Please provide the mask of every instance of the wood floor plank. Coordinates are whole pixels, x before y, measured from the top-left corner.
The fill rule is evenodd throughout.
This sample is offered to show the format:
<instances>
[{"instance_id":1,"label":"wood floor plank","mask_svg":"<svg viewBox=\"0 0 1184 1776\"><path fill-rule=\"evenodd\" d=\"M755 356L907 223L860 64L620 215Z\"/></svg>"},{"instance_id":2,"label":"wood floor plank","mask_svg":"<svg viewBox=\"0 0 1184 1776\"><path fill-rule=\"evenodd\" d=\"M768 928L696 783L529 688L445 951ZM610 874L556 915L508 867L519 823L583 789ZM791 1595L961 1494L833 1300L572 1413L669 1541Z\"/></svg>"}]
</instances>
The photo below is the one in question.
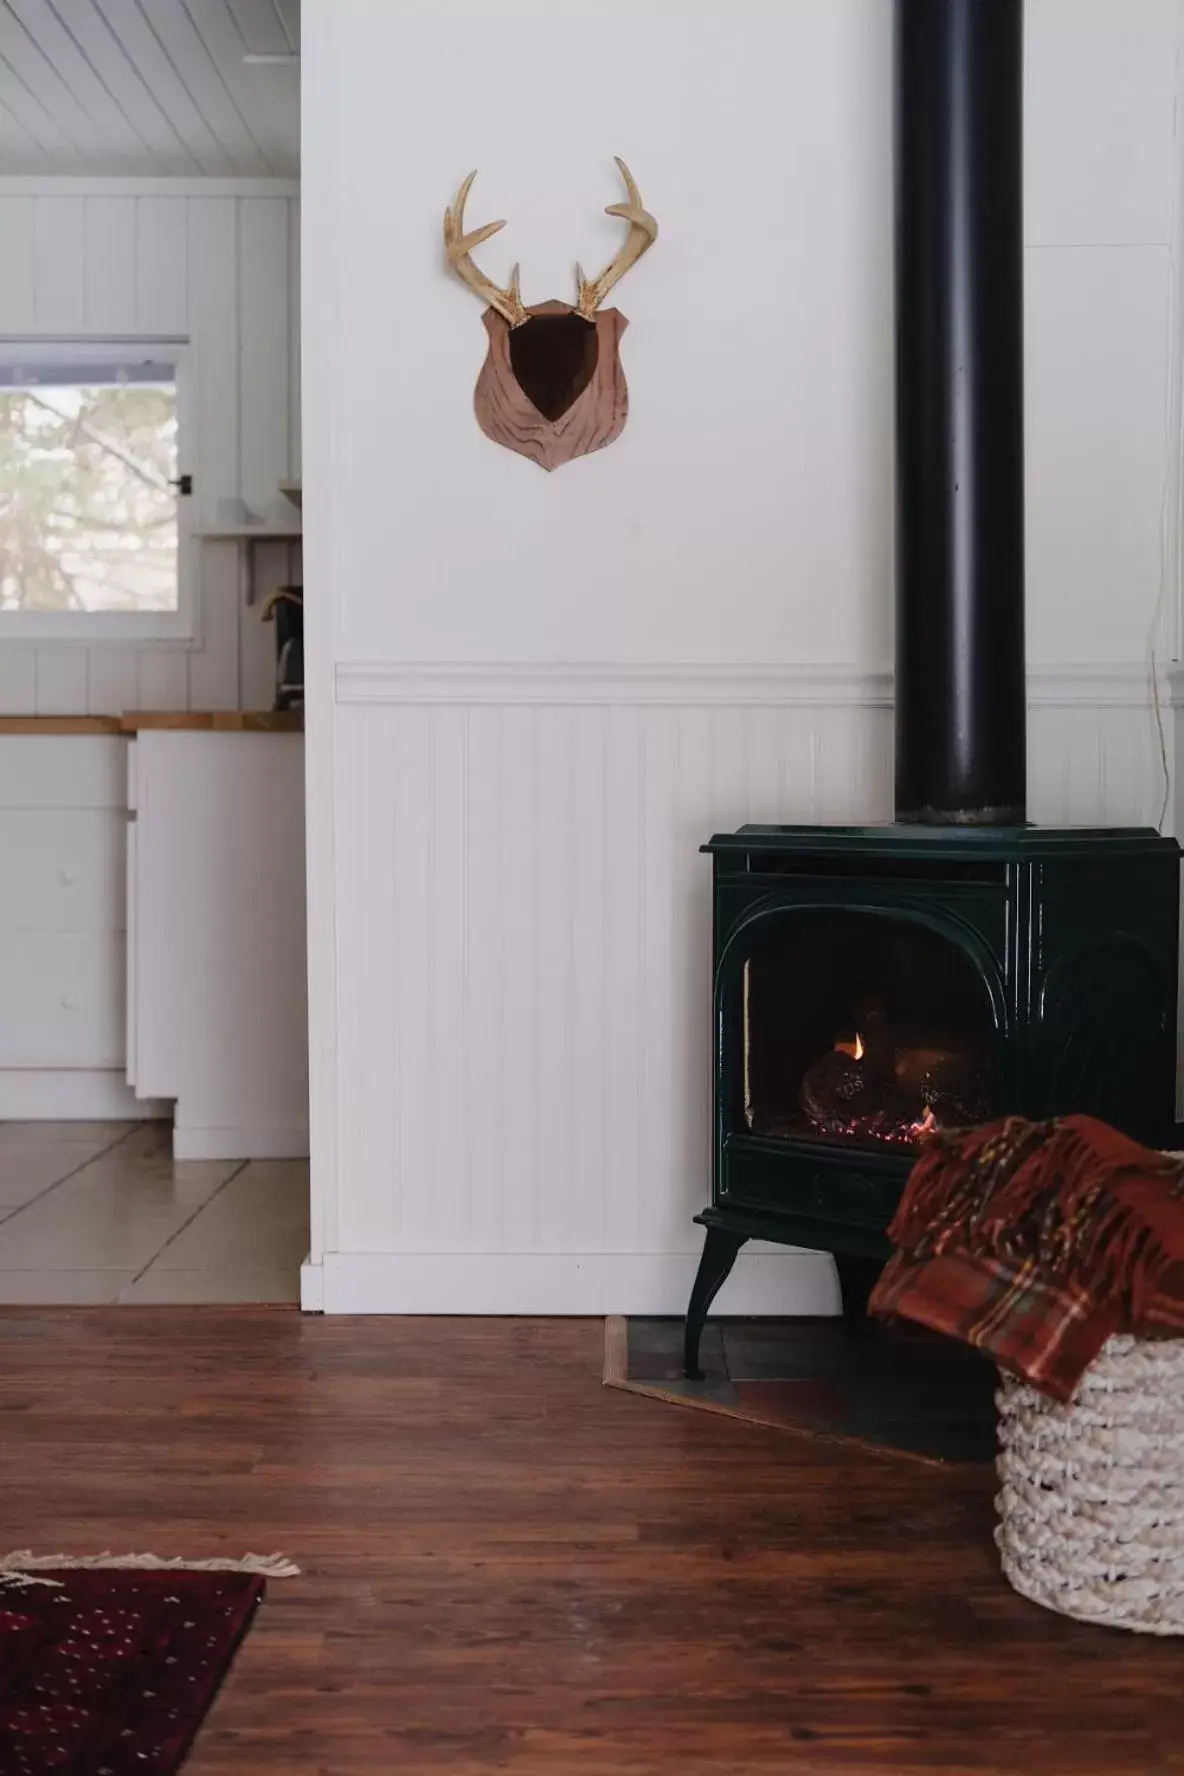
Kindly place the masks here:
<instances>
[{"instance_id":1,"label":"wood floor plank","mask_svg":"<svg viewBox=\"0 0 1184 1776\"><path fill-rule=\"evenodd\" d=\"M937 1470L679 1409L601 1387L601 1323L306 1318L287 1310L119 1308L108 1311L0 1309L0 1518L6 1543L45 1552L137 1549L193 1556L283 1549L303 1566L300 1579L276 1583L187 1766L195 1776L371 1776L378 1772L537 1776L772 1776L933 1776L1131 1776L1184 1769L1179 1645L1073 1624L1022 1601L1000 1579L991 1543L993 1478L988 1469Z\"/></svg>"}]
</instances>

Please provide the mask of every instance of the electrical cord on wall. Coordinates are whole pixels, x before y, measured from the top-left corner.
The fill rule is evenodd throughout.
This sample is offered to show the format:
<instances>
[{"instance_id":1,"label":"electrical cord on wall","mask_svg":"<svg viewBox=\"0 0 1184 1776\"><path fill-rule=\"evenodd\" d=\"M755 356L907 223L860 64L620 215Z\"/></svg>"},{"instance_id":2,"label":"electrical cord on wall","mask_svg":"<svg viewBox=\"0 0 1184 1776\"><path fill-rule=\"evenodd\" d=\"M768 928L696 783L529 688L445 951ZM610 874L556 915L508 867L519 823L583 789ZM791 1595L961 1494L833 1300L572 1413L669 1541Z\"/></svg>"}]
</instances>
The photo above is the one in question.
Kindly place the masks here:
<instances>
[{"instance_id":1,"label":"electrical cord on wall","mask_svg":"<svg viewBox=\"0 0 1184 1776\"><path fill-rule=\"evenodd\" d=\"M1184 208L1184 193L1177 192L1176 226L1169 230L1168 256L1169 268L1167 331L1167 359L1170 372L1164 396L1164 463L1160 505L1158 589L1148 636L1149 678L1162 781L1162 796L1155 828L1163 830L1171 797L1172 777L1163 705L1159 653L1167 606L1169 569L1176 561L1177 628L1179 575L1177 551L1173 548L1173 530L1179 518L1182 463L1173 452L1176 413L1184 408L1181 368L1173 349L1179 322L1179 307L1177 238ZM1177 42L1175 91L1177 95L1173 110L1173 164L1179 167L1180 99L1184 46Z\"/></svg>"},{"instance_id":2,"label":"electrical cord on wall","mask_svg":"<svg viewBox=\"0 0 1184 1776\"><path fill-rule=\"evenodd\" d=\"M1159 560L1157 594L1148 633L1147 649L1150 690L1161 772L1162 796L1155 825L1161 833L1167 816L1171 792L1171 777L1160 673L1160 647L1166 611L1171 545L1171 530L1176 504L1172 497L1174 460L1172 451L1173 411L1176 395L1169 377L1165 392L1163 476L1161 486L1159 533ZM1168 306L1169 352L1177 305L1175 269L1175 246L1169 250L1169 301Z\"/></svg>"}]
</instances>

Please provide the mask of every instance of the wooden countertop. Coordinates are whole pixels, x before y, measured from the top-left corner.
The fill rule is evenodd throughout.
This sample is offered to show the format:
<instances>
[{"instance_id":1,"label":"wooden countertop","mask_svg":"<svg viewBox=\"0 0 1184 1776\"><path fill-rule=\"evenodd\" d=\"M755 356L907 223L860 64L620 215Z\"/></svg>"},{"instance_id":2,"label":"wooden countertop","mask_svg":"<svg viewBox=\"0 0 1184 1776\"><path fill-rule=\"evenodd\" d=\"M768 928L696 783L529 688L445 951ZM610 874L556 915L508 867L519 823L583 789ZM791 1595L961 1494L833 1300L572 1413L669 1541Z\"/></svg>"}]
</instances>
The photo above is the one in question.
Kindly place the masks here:
<instances>
[{"instance_id":1,"label":"wooden countertop","mask_svg":"<svg viewBox=\"0 0 1184 1776\"><path fill-rule=\"evenodd\" d=\"M279 711L226 710L220 711L167 712L133 711L118 715L39 716L31 715L0 716L0 735L131 735L143 730L166 730L222 732L303 732L303 710Z\"/></svg>"},{"instance_id":2,"label":"wooden countertop","mask_svg":"<svg viewBox=\"0 0 1184 1776\"><path fill-rule=\"evenodd\" d=\"M206 712L128 712L119 718L122 731L128 734L143 730L179 730L225 732L302 732L304 727L303 710L271 711L229 710Z\"/></svg>"}]
</instances>

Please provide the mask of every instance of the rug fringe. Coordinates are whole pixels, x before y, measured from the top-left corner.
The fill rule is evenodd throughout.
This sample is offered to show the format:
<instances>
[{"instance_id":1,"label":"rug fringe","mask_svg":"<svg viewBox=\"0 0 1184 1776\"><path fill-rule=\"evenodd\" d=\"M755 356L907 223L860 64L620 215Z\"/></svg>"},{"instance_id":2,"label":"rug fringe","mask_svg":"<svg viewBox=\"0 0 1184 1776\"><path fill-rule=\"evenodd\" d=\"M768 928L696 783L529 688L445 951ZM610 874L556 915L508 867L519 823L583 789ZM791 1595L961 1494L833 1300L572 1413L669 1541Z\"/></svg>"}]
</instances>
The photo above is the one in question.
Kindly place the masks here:
<instances>
[{"instance_id":1,"label":"rug fringe","mask_svg":"<svg viewBox=\"0 0 1184 1776\"><path fill-rule=\"evenodd\" d=\"M255 1574L272 1580L299 1576L301 1568L281 1554L261 1555L249 1553L238 1559L220 1558L189 1560L182 1558L163 1558L150 1553L115 1555L108 1552L91 1556L35 1555L29 1550L19 1550L0 1557L0 1574L23 1574L48 1569L73 1570L110 1569L114 1570L231 1572Z\"/></svg>"}]
</instances>

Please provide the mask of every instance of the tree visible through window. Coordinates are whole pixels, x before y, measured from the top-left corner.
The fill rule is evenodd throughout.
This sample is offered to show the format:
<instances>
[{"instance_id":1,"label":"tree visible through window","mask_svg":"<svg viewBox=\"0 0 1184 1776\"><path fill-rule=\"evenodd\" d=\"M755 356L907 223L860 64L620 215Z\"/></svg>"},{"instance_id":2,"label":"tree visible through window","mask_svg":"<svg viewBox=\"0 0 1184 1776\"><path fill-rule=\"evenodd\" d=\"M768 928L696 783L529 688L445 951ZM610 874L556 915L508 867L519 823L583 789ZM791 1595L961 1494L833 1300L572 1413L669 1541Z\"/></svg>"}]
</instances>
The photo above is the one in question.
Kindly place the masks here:
<instances>
[{"instance_id":1,"label":"tree visible through window","mask_svg":"<svg viewBox=\"0 0 1184 1776\"><path fill-rule=\"evenodd\" d=\"M0 611L116 613L176 612L178 605L177 408L175 374L170 366L143 364L56 363L10 367L0 382Z\"/></svg>"}]
</instances>

